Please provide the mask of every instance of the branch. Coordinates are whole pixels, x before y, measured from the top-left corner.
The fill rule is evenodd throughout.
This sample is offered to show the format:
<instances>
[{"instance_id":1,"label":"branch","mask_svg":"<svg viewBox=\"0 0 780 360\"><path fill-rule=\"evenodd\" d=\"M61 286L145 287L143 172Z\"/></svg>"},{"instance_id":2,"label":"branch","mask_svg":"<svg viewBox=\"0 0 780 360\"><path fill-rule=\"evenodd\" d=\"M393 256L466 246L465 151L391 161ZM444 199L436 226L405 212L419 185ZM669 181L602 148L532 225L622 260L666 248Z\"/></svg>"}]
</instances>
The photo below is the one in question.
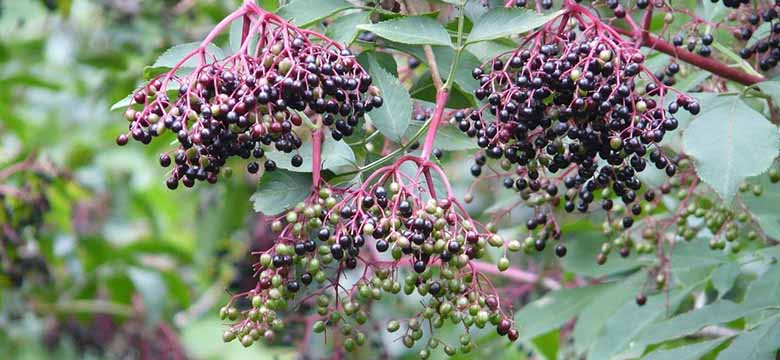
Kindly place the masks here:
<instances>
[{"instance_id":1,"label":"branch","mask_svg":"<svg viewBox=\"0 0 780 360\"><path fill-rule=\"evenodd\" d=\"M674 57L685 62L708 71L720 77L737 82L743 85L748 86L764 81L763 77L751 75L740 70L727 65L711 58L701 56L681 48L672 45L662 39L656 37L647 32L643 32L642 37L642 46L648 47ZM615 28L620 34L631 36L636 35L632 32L624 29Z\"/></svg>"},{"instance_id":2,"label":"branch","mask_svg":"<svg viewBox=\"0 0 780 360\"><path fill-rule=\"evenodd\" d=\"M444 84L441 78L433 51L431 45L423 45L423 49L427 64L431 73L432 80L434 87L439 94L444 88ZM418 15L416 11L409 1L404 2L406 8L410 15Z\"/></svg>"}]
</instances>

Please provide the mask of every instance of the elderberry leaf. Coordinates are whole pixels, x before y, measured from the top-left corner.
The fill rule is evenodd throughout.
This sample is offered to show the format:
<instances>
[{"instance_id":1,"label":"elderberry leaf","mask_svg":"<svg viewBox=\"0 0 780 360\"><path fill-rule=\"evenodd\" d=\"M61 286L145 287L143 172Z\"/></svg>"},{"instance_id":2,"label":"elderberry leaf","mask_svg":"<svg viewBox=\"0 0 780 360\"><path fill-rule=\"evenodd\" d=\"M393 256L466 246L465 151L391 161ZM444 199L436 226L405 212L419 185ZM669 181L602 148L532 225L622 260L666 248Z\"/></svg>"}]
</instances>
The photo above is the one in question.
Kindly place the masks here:
<instances>
[{"instance_id":1,"label":"elderberry leaf","mask_svg":"<svg viewBox=\"0 0 780 360\"><path fill-rule=\"evenodd\" d=\"M433 45L452 46L450 36L444 27L437 21L428 17L422 16L410 16L389 20L373 24L367 24L359 25L358 28L365 31L370 31L385 39L405 44L418 45Z\"/></svg>"},{"instance_id":2,"label":"elderberry leaf","mask_svg":"<svg viewBox=\"0 0 780 360\"><path fill-rule=\"evenodd\" d=\"M232 22L231 23L229 34L229 40L228 42L230 51L234 53L238 52L241 48L242 44L241 38L243 34L243 19L239 19ZM253 52L256 46L259 35L256 34L249 39L249 44L247 44L247 50L251 53Z\"/></svg>"},{"instance_id":3,"label":"elderberry leaf","mask_svg":"<svg viewBox=\"0 0 780 360\"><path fill-rule=\"evenodd\" d=\"M718 296L722 298L733 286L737 278L741 273L740 266L733 262L727 262L719 266L712 275L712 282L713 286L718 292Z\"/></svg>"},{"instance_id":4,"label":"elderberry leaf","mask_svg":"<svg viewBox=\"0 0 780 360\"><path fill-rule=\"evenodd\" d=\"M729 338L725 337L722 337L711 340L699 342L693 344L676 347L672 349L657 349L641 359L646 360L697 360L702 358Z\"/></svg>"},{"instance_id":5,"label":"elderberry leaf","mask_svg":"<svg viewBox=\"0 0 780 360\"><path fill-rule=\"evenodd\" d=\"M780 265L774 264L767 269L760 277L750 284L745 295L743 303L746 307L761 308L768 306L777 306L780 295L780 281L777 280L780 278ZM754 317L749 317L747 320L748 325L755 324L765 319L776 311L761 313Z\"/></svg>"},{"instance_id":6,"label":"elderberry leaf","mask_svg":"<svg viewBox=\"0 0 780 360\"><path fill-rule=\"evenodd\" d=\"M717 96L716 100L702 105L702 111L685 131L683 138L685 152L693 158L696 171L700 178L715 190L724 201L730 202L736 193L740 183L748 177L763 173L774 161L780 148L780 139L777 127L768 122L761 113L757 112L736 95Z\"/></svg>"},{"instance_id":7,"label":"elderberry leaf","mask_svg":"<svg viewBox=\"0 0 780 360\"><path fill-rule=\"evenodd\" d=\"M761 89L761 91L768 95L774 99L780 99L780 80L771 80L769 81L764 81L756 85Z\"/></svg>"},{"instance_id":8,"label":"elderberry leaf","mask_svg":"<svg viewBox=\"0 0 780 360\"><path fill-rule=\"evenodd\" d=\"M772 30L772 22L765 22L759 26L754 32L748 41L745 47L750 48L756 45L759 41L767 38L771 34Z\"/></svg>"},{"instance_id":9,"label":"elderberry leaf","mask_svg":"<svg viewBox=\"0 0 780 360\"><path fill-rule=\"evenodd\" d=\"M278 214L302 201L310 194L312 185L311 174L307 173L298 173L289 171L282 169L278 169L264 174L261 178L256 192L251 197L249 200L253 202L255 211L260 212L266 215L273 215Z\"/></svg>"},{"instance_id":10,"label":"elderberry leaf","mask_svg":"<svg viewBox=\"0 0 780 360\"><path fill-rule=\"evenodd\" d=\"M693 334L706 326L722 324L735 320L760 310L762 307L748 306L727 300L718 300L714 302L697 309L686 312L647 327L637 338L637 346L644 346L674 339Z\"/></svg>"},{"instance_id":11,"label":"elderberry leaf","mask_svg":"<svg viewBox=\"0 0 780 360\"><path fill-rule=\"evenodd\" d=\"M593 346L588 353L587 359L604 359L637 357L642 354L644 346L637 346L632 343L636 337L649 325L663 318L670 311L674 311L680 303L691 291L692 287L681 289L676 289L647 297L645 305L639 307L633 299L622 305L606 322ZM629 349L632 354L639 354L634 356L614 356L625 349Z\"/></svg>"},{"instance_id":12,"label":"elderberry leaf","mask_svg":"<svg viewBox=\"0 0 780 360\"><path fill-rule=\"evenodd\" d=\"M466 41L467 44L496 39L504 37L527 32L548 22L561 14L563 10L541 15L534 11L521 8L502 8L494 9L483 15L476 22Z\"/></svg>"},{"instance_id":13,"label":"elderberry leaf","mask_svg":"<svg viewBox=\"0 0 780 360\"><path fill-rule=\"evenodd\" d=\"M277 13L297 26L302 27L306 27L341 11L354 6L345 0L297 0L289 3L279 9Z\"/></svg>"},{"instance_id":14,"label":"elderberry leaf","mask_svg":"<svg viewBox=\"0 0 780 360\"><path fill-rule=\"evenodd\" d=\"M735 359L751 360L770 359L775 357L780 341L780 315L776 315L760 324L756 327L744 332L737 336L727 348L720 352L717 358L718 360Z\"/></svg>"},{"instance_id":15,"label":"elderberry leaf","mask_svg":"<svg viewBox=\"0 0 780 360\"><path fill-rule=\"evenodd\" d=\"M372 77L374 84L381 90L381 94L384 100L384 104L382 107L372 110L368 115L374 125L385 137L399 143L407 129L411 117L412 107L410 95L397 79L380 66L373 54L368 54L366 58L366 62L365 66Z\"/></svg>"},{"instance_id":16,"label":"elderberry leaf","mask_svg":"<svg viewBox=\"0 0 780 360\"><path fill-rule=\"evenodd\" d=\"M356 170L356 157L351 147L344 142L334 140L331 135L325 132L321 150L322 170L330 170L337 174L343 173ZM296 151L289 153L267 149L265 154L267 158L275 161L278 168L285 169L294 172L299 172L308 173L312 172L312 157L313 147L311 141L305 143ZM297 154L303 158L302 166L296 167L291 165L292 157Z\"/></svg>"},{"instance_id":17,"label":"elderberry leaf","mask_svg":"<svg viewBox=\"0 0 780 360\"><path fill-rule=\"evenodd\" d=\"M358 11L346 15L337 17L332 23L328 25L325 35L335 41L349 46L356 38L359 32L357 27L362 24L370 23L370 12Z\"/></svg>"},{"instance_id":18,"label":"elderberry leaf","mask_svg":"<svg viewBox=\"0 0 780 360\"><path fill-rule=\"evenodd\" d=\"M535 301L530 303L515 313L515 317L521 339L529 340L553 330L559 327L574 317L599 294L609 288L607 285L596 285L584 287L558 290L549 293L543 297Z\"/></svg>"},{"instance_id":19,"label":"elderberry leaf","mask_svg":"<svg viewBox=\"0 0 780 360\"><path fill-rule=\"evenodd\" d=\"M621 305L634 299L636 295L640 292L643 285L646 280L646 274L640 271L623 280L610 283L609 288L605 289L591 299L593 300L582 308L572 333L575 348L578 353L583 353L589 350L593 343L598 337L599 333L604 326L607 320L619 309Z\"/></svg>"},{"instance_id":20,"label":"elderberry leaf","mask_svg":"<svg viewBox=\"0 0 780 360\"><path fill-rule=\"evenodd\" d=\"M174 67L187 56L197 49L201 44L197 42L192 42L173 46L164 51L151 66L153 68L172 68ZM225 53L221 48L211 43L209 43L206 48L205 55L207 63L208 62L225 58ZM182 68L196 68L200 63L201 59L199 54L194 54L179 66Z\"/></svg>"}]
</instances>

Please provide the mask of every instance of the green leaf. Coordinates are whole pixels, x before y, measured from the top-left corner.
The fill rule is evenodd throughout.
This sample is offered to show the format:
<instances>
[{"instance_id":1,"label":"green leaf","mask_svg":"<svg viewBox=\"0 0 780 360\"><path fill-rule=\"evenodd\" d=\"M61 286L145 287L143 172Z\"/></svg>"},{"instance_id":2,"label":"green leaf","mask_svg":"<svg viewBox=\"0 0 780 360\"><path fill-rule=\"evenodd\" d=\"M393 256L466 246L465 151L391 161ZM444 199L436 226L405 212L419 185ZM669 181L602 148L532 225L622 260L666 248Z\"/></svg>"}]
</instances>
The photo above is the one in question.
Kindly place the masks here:
<instances>
[{"instance_id":1,"label":"green leaf","mask_svg":"<svg viewBox=\"0 0 780 360\"><path fill-rule=\"evenodd\" d=\"M650 353L641 359L644 360L697 360L702 358L729 338L724 337L715 339L677 347L672 349L658 349Z\"/></svg>"},{"instance_id":2,"label":"green leaf","mask_svg":"<svg viewBox=\"0 0 780 360\"><path fill-rule=\"evenodd\" d=\"M719 297L723 297L732 287L735 281L741 272L740 267L736 264L732 262L727 262L720 265L712 274L712 282L713 286L718 292Z\"/></svg>"},{"instance_id":3,"label":"green leaf","mask_svg":"<svg viewBox=\"0 0 780 360\"><path fill-rule=\"evenodd\" d=\"M780 316L776 316L763 322L757 327L742 333L735 338L729 347L720 352L717 358L719 360L735 359L748 360L762 360L775 358L777 352L780 347Z\"/></svg>"},{"instance_id":4,"label":"green leaf","mask_svg":"<svg viewBox=\"0 0 780 360\"><path fill-rule=\"evenodd\" d=\"M640 291L646 279L646 275L642 272L638 272L624 280L609 284L609 288L605 289L592 299L592 301L584 307L579 315L572 334L574 341L574 346L578 354L585 352L590 348L608 319L624 304L633 300Z\"/></svg>"},{"instance_id":5,"label":"green leaf","mask_svg":"<svg viewBox=\"0 0 780 360\"><path fill-rule=\"evenodd\" d=\"M756 85L763 91L763 92L769 96L774 99L780 99L780 80L772 80L770 81L764 81ZM774 105L777 106L777 104Z\"/></svg>"},{"instance_id":6,"label":"green leaf","mask_svg":"<svg viewBox=\"0 0 780 360\"><path fill-rule=\"evenodd\" d=\"M604 285L596 285L584 287L558 290L548 293L543 297L525 306L519 311L515 313L515 318L518 325L518 330L522 339L532 339L555 329L562 325L579 314L582 308L588 304L598 295L609 287Z\"/></svg>"},{"instance_id":7,"label":"green leaf","mask_svg":"<svg viewBox=\"0 0 780 360\"><path fill-rule=\"evenodd\" d=\"M773 239L780 239L780 212L777 210L780 203L780 184L775 184L771 183L767 175L763 174L748 180L752 184L757 184L763 188L763 192L760 197L749 194L740 197L749 212L753 215L753 219L758 223L761 229L768 236Z\"/></svg>"},{"instance_id":8,"label":"green leaf","mask_svg":"<svg viewBox=\"0 0 780 360\"><path fill-rule=\"evenodd\" d=\"M756 29L751 37L748 41L745 47L748 48L752 47L758 42L766 38L771 32L772 28L772 24L769 22L765 22Z\"/></svg>"},{"instance_id":9,"label":"green leaf","mask_svg":"<svg viewBox=\"0 0 780 360\"><path fill-rule=\"evenodd\" d=\"M541 355L542 359L549 360L556 360L560 345L560 330L556 330L535 338L530 343L535 352Z\"/></svg>"},{"instance_id":10,"label":"green leaf","mask_svg":"<svg viewBox=\"0 0 780 360\"><path fill-rule=\"evenodd\" d=\"M617 256L610 256L609 260L603 265L596 265L596 257L600 250L602 244L606 239L593 225L587 222L582 222L568 226L576 228L570 230L572 233L577 232L577 239L566 243L570 253L560 261L564 269L577 274L596 278L631 270L651 262L651 258L643 256L628 259ZM564 227L564 232L567 232L566 227Z\"/></svg>"},{"instance_id":11,"label":"green leaf","mask_svg":"<svg viewBox=\"0 0 780 360\"><path fill-rule=\"evenodd\" d=\"M747 306L726 300L718 300L712 303L691 311L683 313L667 320L648 326L637 338L637 343L642 346L661 342L692 334L698 331L705 326L721 324L735 320L757 311L762 307Z\"/></svg>"},{"instance_id":12,"label":"green leaf","mask_svg":"<svg viewBox=\"0 0 780 360\"><path fill-rule=\"evenodd\" d=\"M776 306L780 305L780 280L780 265L774 264L767 269L763 274L750 284L745 295L743 302L747 307L760 308L770 306ZM760 314L755 318L751 318L749 322L754 323L766 318L770 314Z\"/></svg>"},{"instance_id":13,"label":"green leaf","mask_svg":"<svg viewBox=\"0 0 780 360\"><path fill-rule=\"evenodd\" d=\"M455 151L476 149L479 147L473 139L469 138L462 132L454 126L444 123L439 126L434 143L434 147L447 151ZM415 134L423 125L421 122L411 122L407 130L405 138L409 138Z\"/></svg>"},{"instance_id":14,"label":"green leaf","mask_svg":"<svg viewBox=\"0 0 780 360\"><path fill-rule=\"evenodd\" d=\"M330 170L337 174L352 171L356 169L356 157L351 147L342 141L336 141L328 134L323 134L324 139L321 150L322 170ZM294 172L308 173L312 172L312 154L313 150L311 141L306 142L298 149L297 154L303 158L303 164L299 167L292 166L291 161L296 152L286 153L278 151L266 151L266 155L269 159L274 160L279 168L288 170Z\"/></svg>"},{"instance_id":15,"label":"green leaf","mask_svg":"<svg viewBox=\"0 0 780 360\"><path fill-rule=\"evenodd\" d=\"M357 11L337 18L327 27L326 36L342 44L349 45L353 42L359 33L358 26L362 24L367 24L370 20L370 13L365 11Z\"/></svg>"},{"instance_id":16,"label":"green leaf","mask_svg":"<svg viewBox=\"0 0 780 360\"><path fill-rule=\"evenodd\" d=\"M409 16L385 21L374 24L369 24L359 25L358 28L365 31L370 31L385 39L405 44L416 45L437 45L450 46L452 45L450 37L448 33L440 23L435 20L428 17L420 16Z\"/></svg>"},{"instance_id":17,"label":"green leaf","mask_svg":"<svg viewBox=\"0 0 780 360\"><path fill-rule=\"evenodd\" d=\"M360 54L357 59L360 64L366 68L370 67L369 60L370 55L379 65L383 69L394 76L394 77L398 77L398 67L397 63L395 59L391 54L384 52L377 52L365 51Z\"/></svg>"},{"instance_id":18,"label":"green leaf","mask_svg":"<svg viewBox=\"0 0 780 360\"><path fill-rule=\"evenodd\" d=\"M587 358L592 359L609 359L620 352L631 351L639 354L643 353L644 346L634 346L633 339L649 325L663 317L669 311L673 311L689 292L690 288L684 290L678 289L648 297L645 305L640 307L632 300L626 303L616 311L614 315L607 320L598 338L589 352Z\"/></svg>"},{"instance_id":19,"label":"green leaf","mask_svg":"<svg viewBox=\"0 0 780 360\"><path fill-rule=\"evenodd\" d=\"M499 39L494 41L487 41L470 44L466 47L466 51L473 55L482 62L486 62L500 55L514 50L517 48L517 44L508 39Z\"/></svg>"},{"instance_id":20,"label":"green leaf","mask_svg":"<svg viewBox=\"0 0 780 360\"><path fill-rule=\"evenodd\" d=\"M303 200L310 194L312 185L311 180L311 174L291 172L283 169L278 169L272 172L264 173L261 179L257 190L250 199L254 204L255 211L260 212L266 215L273 215L278 214L292 207Z\"/></svg>"},{"instance_id":21,"label":"green leaf","mask_svg":"<svg viewBox=\"0 0 780 360\"><path fill-rule=\"evenodd\" d=\"M563 13L564 9L548 14L540 15L535 11L522 8L505 8L501 7L492 10L481 16L472 29L466 41L467 44L496 39L516 34L524 33L542 25L548 22Z\"/></svg>"},{"instance_id":22,"label":"green leaf","mask_svg":"<svg viewBox=\"0 0 780 360\"><path fill-rule=\"evenodd\" d=\"M410 96L415 99L434 104L436 97L436 90L431 77L430 73L427 69L423 74L421 74L410 90ZM450 90L448 99L446 105L447 108L456 109L460 109L471 108L475 106L474 98L472 94L462 90L456 81L452 89Z\"/></svg>"},{"instance_id":23,"label":"green leaf","mask_svg":"<svg viewBox=\"0 0 780 360\"><path fill-rule=\"evenodd\" d=\"M142 296L145 310L147 315L147 324L151 326L156 325L161 318L167 304L167 288L164 281L158 272L136 267L131 267L127 270L127 274L132 281L136 289Z\"/></svg>"},{"instance_id":24,"label":"green leaf","mask_svg":"<svg viewBox=\"0 0 780 360\"><path fill-rule=\"evenodd\" d=\"M683 139L685 151L693 158L696 170L700 178L715 190L724 201L731 201L736 193L739 184L748 177L763 173L772 163L780 148L780 140L776 126L772 125L763 115L749 106L738 95L718 96L716 102L702 104L702 112L686 130Z\"/></svg>"},{"instance_id":25,"label":"green leaf","mask_svg":"<svg viewBox=\"0 0 780 360\"><path fill-rule=\"evenodd\" d=\"M368 115L376 128L389 139L399 143L405 133L411 118L412 106L410 95L397 79L385 70L370 53L367 57L368 63L367 69L373 80L373 84L380 89L384 103L382 107L372 110Z\"/></svg>"},{"instance_id":26,"label":"green leaf","mask_svg":"<svg viewBox=\"0 0 780 360\"><path fill-rule=\"evenodd\" d=\"M354 6L345 0L297 0L289 3L278 10L278 14L284 18L291 21L294 24L300 27L305 27L313 24L336 13Z\"/></svg>"},{"instance_id":27,"label":"green leaf","mask_svg":"<svg viewBox=\"0 0 780 360\"><path fill-rule=\"evenodd\" d=\"M238 19L231 22L229 34L229 47L232 53L236 53L241 49L242 43L241 38L243 34L243 26L244 22L243 19ZM260 36L256 35L249 40L249 44L247 46L247 50L250 52L254 51L255 46L259 37Z\"/></svg>"},{"instance_id":28,"label":"green leaf","mask_svg":"<svg viewBox=\"0 0 780 360\"><path fill-rule=\"evenodd\" d=\"M162 67L165 68L172 68L184 58L185 56L194 51L200 46L200 43L196 42L180 44L169 48L162 53L151 67L156 68ZM218 59L223 59L225 55L222 49L212 43L209 43L206 49L207 62L213 59L211 57ZM198 66L200 61L199 55L194 55L181 65L182 68L194 68Z\"/></svg>"}]
</instances>

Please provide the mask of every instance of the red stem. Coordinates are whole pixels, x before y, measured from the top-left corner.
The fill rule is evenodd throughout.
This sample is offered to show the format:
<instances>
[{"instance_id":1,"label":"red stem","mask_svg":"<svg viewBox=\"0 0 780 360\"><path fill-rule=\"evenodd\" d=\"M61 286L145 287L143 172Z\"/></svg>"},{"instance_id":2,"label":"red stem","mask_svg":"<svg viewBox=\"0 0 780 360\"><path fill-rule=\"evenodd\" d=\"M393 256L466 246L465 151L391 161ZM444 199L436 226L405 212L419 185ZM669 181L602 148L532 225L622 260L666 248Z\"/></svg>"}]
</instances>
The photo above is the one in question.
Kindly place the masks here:
<instances>
[{"instance_id":1,"label":"red stem","mask_svg":"<svg viewBox=\"0 0 780 360\"><path fill-rule=\"evenodd\" d=\"M739 83L748 86L764 81L763 77L751 75L742 71L728 66L716 60L698 55L683 49L675 47L663 40L655 37L648 33L644 33L642 37L642 45L652 48L708 71L716 75Z\"/></svg>"},{"instance_id":2,"label":"red stem","mask_svg":"<svg viewBox=\"0 0 780 360\"><path fill-rule=\"evenodd\" d=\"M319 188L319 185L321 177L321 158L322 136L322 129L318 127L312 134L312 184L315 189Z\"/></svg>"},{"instance_id":3,"label":"red stem","mask_svg":"<svg viewBox=\"0 0 780 360\"><path fill-rule=\"evenodd\" d=\"M425 141L422 150L421 159L426 161L428 160L433 149L434 142L439 125L442 119L445 106L448 99L449 93L446 89L437 92L436 99L436 105L428 132L427 132Z\"/></svg>"}]
</instances>

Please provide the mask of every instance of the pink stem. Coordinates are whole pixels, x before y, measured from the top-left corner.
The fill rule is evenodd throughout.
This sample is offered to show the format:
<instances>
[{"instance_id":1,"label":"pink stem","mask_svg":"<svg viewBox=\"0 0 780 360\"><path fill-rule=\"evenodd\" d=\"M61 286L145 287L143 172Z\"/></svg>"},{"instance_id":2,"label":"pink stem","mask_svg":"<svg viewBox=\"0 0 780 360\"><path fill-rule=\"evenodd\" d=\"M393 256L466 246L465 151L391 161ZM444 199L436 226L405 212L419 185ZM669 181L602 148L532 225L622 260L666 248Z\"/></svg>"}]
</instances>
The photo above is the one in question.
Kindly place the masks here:
<instances>
[{"instance_id":1,"label":"pink stem","mask_svg":"<svg viewBox=\"0 0 780 360\"><path fill-rule=\"evenodd\" d=\"M428 160L433 149L434 142L439 125L443 117L444 109L449 95L448 90L444 89L436 93L436 106L433 115L431 124L426 136L422 151L421 158L426 161Z\"/></svg>"},{"instance_id":2,"label":"pink stem","mask_svg":"<svg viewBox=\"0 0 780 360\"><path fill-rule=\"evenodd\" d=\"M312 182L315 189L319 187L321 176L321 158L322 136L322 129L318 128L313 132L312 137Z\"/></svg>"}]
</instances>

